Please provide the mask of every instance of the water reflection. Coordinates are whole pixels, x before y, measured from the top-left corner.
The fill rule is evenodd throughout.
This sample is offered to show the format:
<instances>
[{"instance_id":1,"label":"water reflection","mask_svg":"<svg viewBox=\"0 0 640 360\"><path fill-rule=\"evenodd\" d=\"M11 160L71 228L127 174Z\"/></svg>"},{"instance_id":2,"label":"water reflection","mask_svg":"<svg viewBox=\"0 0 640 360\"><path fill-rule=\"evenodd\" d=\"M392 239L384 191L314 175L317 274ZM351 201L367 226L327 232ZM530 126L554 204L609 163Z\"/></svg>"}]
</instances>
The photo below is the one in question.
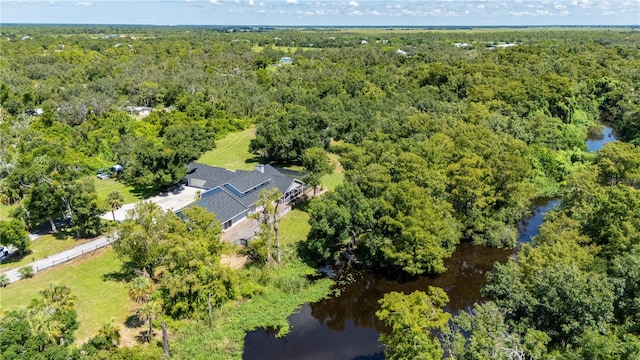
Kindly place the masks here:
<instances>
[{"instance_id":1,"label":"water reflection","mask_svg":"<svg viewBox=\"0 0 640 360\"><path fill-rule=\"evenodd\" d=\"M292 328L290 333L281 339L274 338L276 333L261 329L248 333L245 342L244 359L383 359L382 346L378 341L379 333L389 331L374 315L379 308L378 301L386 293L393 291L412 292L416 290L426 290L429 285L443 288L451 298L446 311L455 312L470 308L473 304L481 299L480 290L484 284L486 272L492 269L494 262L505 262L515 251L476 246L469 243L464 243L459 245L453 256L445 261L448 271L437 277L421 277L408 281L399 281L378 278L365 271L350 268L338 275L339 296L332 297L312 304L304 305L299 312L289 318Z\"/></svg>"},{"instance_id":2,"label":"water reflection","mask_svg":"<svg viewBox=\"0 0 640 360\"><path fill-rule=\"evenodd\" d=\"M339 295L313 304L305 304L299 312L290 317L291 332L283 338L276 338L274 331L259 329L248 333L245 342L244 359L337 359L363 360L384 359L383 347L378 341L379 334L388 330L374 315L379 308L378 301L386 293L392 291L401 291L407 293L417 290L425 290L429 286L436 286L444 289L451 300L445 310L454 313L468 309L475 303L482 300L480 290L486 281L486 273L492 269L495 262L505 263L509 257L515 254L516 250L496 249L464 243L459 245L453 255L445 263L448 270L437 277L420 277L407 282L377 278L365 271L354 269L343 271L339 276L338 281L341 291ZM559 205L559 200L541 199L532 205L532 214L518 224L519 236L519 243L527 243L537 234L545 213ZM596 151L608 142L614 141L615 137L611 128L605 126L602 138L587 141L588 151Z\"/></svg>"},{"instance_id":3,"label":"water reflection","mask_svg":"<svg viewBox=\"0 0 640 360\"><path fill-rule=\"evenodd\" d=\"M604 125L602 132L589 137L589 138L586 142L587 148L589 152L600 150L605 144L616 140L616 138L612 128Z\"/></svg>"}]
</instances>

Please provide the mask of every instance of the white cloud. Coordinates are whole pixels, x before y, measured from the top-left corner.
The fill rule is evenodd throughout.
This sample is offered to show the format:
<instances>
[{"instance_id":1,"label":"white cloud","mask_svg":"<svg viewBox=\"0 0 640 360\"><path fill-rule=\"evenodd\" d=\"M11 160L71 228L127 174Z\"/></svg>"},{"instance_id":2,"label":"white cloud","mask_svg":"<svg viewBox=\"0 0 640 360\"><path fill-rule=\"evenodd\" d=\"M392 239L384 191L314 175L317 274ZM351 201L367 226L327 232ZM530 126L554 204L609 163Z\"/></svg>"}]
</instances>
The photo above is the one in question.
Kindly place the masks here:
<instances>
[{"instance_id":1,"label":"white cloud","mask_svg":"<svg viewBox=\"0 0 640 360\"><path fill-rule=\"evenodd\" d=\"M297 4L298 2L298 0L286 0L286 3L291 4Z\"/></svg>"},{"instance_id":2,"label":"white cloud","mask_svg":"<svg viewBox=\"0 0 640 360\"><path fill-rule=\"evenodd\" d=\"M89 2L85 1L80 1L82 2L78 2L74 5L81 7L87 7L93 5Z\"/></svg>"},{"instance_id":3,"label":"white cloud","mask_svg":"<svg viewBox=\"0 0 640 360\"><path fill-rule=\"evenodd\" d=\"M253 6L254 4L254 0L248 0L248 5Z\"/></svg>"},{"instance_id":4,"label":"white cloud","mask_svg":"<svg viewBox=\"0 0 640 360\"><path fill-rule=\"evenodd\" d=\"M214 5L221 5L221 4L219 0L209 0L209 4L210 3Z\"/></svg>"},{"instance_id":5,"label":"white cloud","mask_svg":"<svg viewBox=\"0 0 640 360\"><path fill-rule=\"evenodd\" d=\"M556 3L554 6L554 8L559 10L567 8L565 7L567 6L560 4Z\"/></svg>"},{"instance_id":6,"label":"white cloud","mask_svg":"<svg viewBox=\"0 0 640 360\"><path fill-rule=\"evenodd\" d=\"M359 5L357 1L353 0L351 0L349 3L350 6L353 7L358 7Z\"/></svg>"},{"instance_id":7,"label":"white cloud","mask_svg":"<svg viewBox=\"0 0 640 360\"><path fill-rule=\"evenodd\" d=\"M516 11L512 11L508 13L512 14L510 15L519 16L531 15L533 14L527 11L522 11L514 12Z\"/></svg>"}]
</instances>

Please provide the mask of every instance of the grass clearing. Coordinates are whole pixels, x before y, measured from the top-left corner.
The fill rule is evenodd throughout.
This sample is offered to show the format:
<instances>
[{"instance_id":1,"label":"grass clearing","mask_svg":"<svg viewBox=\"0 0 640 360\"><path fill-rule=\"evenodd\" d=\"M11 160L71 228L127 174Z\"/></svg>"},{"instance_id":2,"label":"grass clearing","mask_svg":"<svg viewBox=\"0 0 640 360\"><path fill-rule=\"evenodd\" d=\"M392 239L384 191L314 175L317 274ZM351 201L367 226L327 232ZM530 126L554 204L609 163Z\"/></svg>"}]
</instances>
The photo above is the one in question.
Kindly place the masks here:
<instances>
[{"instance_id":1,"label":"grass clearing","mask_svg":"<svg viewBox=\"0 0 640 360\"><path fill-rule=\"evenodd\" d=\"M0 265L0 271L4 272L10 269L21 267L37 260L45 258L52 255L66 250L94 239L76 239L71 232L62 232L58 234L50 234L44 235L31 242L31 252L22 257L15 255L3 261Z\"/></svg>"},{"instance_id":2,"label":"grass clearing","mask_svg":"<svg viewBox=\"0 0 640 360\"><path fill-rule=\"evenodd\" d=\"M216 148L207 152L200 157L196 162L203 163L212 166L216 166L236 170L253 170L258 162L254 155L249 152L249 144L251 139L255 138L255 128L252 127L242 131L228 134L223 138L217 141Z\"/></svg>"},{"instance_id":3,"label":"grass clearing","mask_svg":"<svg viewBox=\"0 0 640 360\"><path fill-rule=\"evenodd\" d=\"M109 193L113 191L117 191L123 195L125 200L124 203L126 204L135 202L139 200L145 199L157 194L157 190L149 191L140 191L135 189L131 186L127 185L112 178L108 178L106 179L94 179L95 187L99 200L105 201Z\"/></svg>"},{"instance_id":4,"label":"grass clearing","mask_svg":"<svg viewBox=\"0 0 640 360\"><path fill-rule=\"evenodd\" d=\"M307 235L310 230L310 226L308 222L309 218L309 214L301 209L296 208L282 218L279 222L279 238L283 247L303 240L307 238Z\"/></svg>"},{"instance_id":5,"label":"grass clearing","mask_svg":"<svg viewBox=\"0 0 640 360\"><path fill-rule=\"evenodd\" d=\"M68 286L77 297L75 308L78 314L79 328L76 332L76 344L82 344L92 337L103 324L113 318L122 330L126 329L125 322L128 317L133 314L134 304L128 297L126 283L108 279L108 274L117 274L121 267L121 263L112 248L100 250L63 265L38 273L32 278L19 281L4 288L0 288L0 309L9 310L18 308L29 303L32 298L40 297L39 292L51 283L58 283Z\"/></svg>"}]
</instances>

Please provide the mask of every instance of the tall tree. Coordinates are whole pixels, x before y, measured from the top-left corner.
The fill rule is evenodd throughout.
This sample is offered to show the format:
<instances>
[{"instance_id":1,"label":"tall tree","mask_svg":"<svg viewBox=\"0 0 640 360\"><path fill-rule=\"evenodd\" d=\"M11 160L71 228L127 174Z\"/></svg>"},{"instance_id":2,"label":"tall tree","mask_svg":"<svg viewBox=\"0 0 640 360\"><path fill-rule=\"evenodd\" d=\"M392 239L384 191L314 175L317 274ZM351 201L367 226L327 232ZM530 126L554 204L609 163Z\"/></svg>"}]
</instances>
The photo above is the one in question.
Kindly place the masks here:
<instances>
[{"instance_id":1,"label":"tall tree","mask_svg":"<svg viewBox=\"0 0 640 360\"><path fill-rule=\"evenodd\" d=\"M152 300L145 303L142 306L138 311L138 316L141 321L148 321L149 329L147 335L147 342L150 342L153 337L153 326L152 322L154 318L155 318L160 314L161 308L160 303Z\"/></svg>"},{"instance_id":2,"label":"tall tree","mask_svg":"<svg viewBox=\"0 0 640 360\"><path fill-rule=\"evenodd\" d=\"M29 237L29 234L25 228L24 224L20 221L16 219L12 219L8 221L0 221L0 238L3 244L8 245L10 244L16 247L21 255L29 251L31 241Z\"/></svg>"},{"instance_id":3,"label":"tall tree","mask_svg":"<svg viewBox=\"0 0 640 360\"><path fill-rule=\"evenodd\" d=\"M314 147L304 150L302 157L302 162L303 166L308 173L304 180L308 185L313 186L315 197L317 188L321 183L321 178L325 175L332 173L336 166L330 162L327 152L323 148Z\"/></svg>"},{"instance_id":4,"label":"tall tree","mask_svg":"<svg viewBox=\"0 0 640 360\"><path fill-rule=\"evenodd\" d=\"M391 333L381 335L380 339L385 345L385 357L392 360L397 359L422 359L429 360L441 359L444 355L440 344L433 334L431 330L444 330L451 315L442 310L449 300L446 294L442 289L430 286L426 292L416 291L407 295L397 292L387 293L380 301L381 308L376 312L376 316L391 328Z\"/></svg>"},{"instance_id":5,"label":"tall tree","mask_svg":"<svg viewBox=\"0 0 640 360\"><path fill-rule=\"evenodd\" d=\"M153 291L152 283L151 279L145 276L136 276L133 280L129 285L128 292L130 299L137 303L143 303L148 302Z\"/></svg>"},{"instance_id":6,"label":"tall tree","mask_svg":"<svg viewBox=\"0 0 640 360\"><path fill-rule=\"evenodd\" d=\"M256 203L257 212L252 216L260 222L259 234L250 242L249 247L252 255L257 261L269 263L273 262L273 252L275 248L276 263L280 263L281 259L281 253L278 230L278 216L279 200L282 195L277 189L272 189L268 190L260 190L259 199Z\"/></svg>"},{"instance_id":7,"label":"tall tree","mask_svg":"<svg viewBox=\"0 0 640 360\"><path fill-rule=\"evenodd\" d=\"M116 191L111 191L107 196L106 201L108 206L111 210L112 211L113 221L116 221L115 212L117 210L121 208L124 203L124 197L120 192Z\"/></svg>"},{"instance_id":8,"label":"tall tree","mask_svg":"<svg viewBox=\"0 0 640 360\"><path fill-rule=\"evenodd\" d=\"M129 210L127 216L126 220L118 225L118 238L113 244L114 249L119 256L127 261L130 268L145 271L149 276L154 277L154 271L157 265L162 262L166 249L167 236L169 229L170 219L177 216L172 212L163 210L157 205L151 202L138 202L134 208Z\"/></svg>"}]
</instances>

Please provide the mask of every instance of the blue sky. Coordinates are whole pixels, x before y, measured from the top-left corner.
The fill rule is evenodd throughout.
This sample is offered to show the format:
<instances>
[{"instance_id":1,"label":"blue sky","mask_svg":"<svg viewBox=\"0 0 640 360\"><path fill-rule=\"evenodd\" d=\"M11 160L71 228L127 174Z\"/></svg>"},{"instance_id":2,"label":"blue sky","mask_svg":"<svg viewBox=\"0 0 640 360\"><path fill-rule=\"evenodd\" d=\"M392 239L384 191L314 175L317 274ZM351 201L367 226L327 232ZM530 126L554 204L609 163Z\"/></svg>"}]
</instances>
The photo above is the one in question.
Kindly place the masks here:
<instances>
[{"instance_id":1,"label":"blue sky","mask_svg":"<svg viewBox=\"0 0 640 360\"><path fill-rule=\"evenodd\" d=\"M341 25L362 26L438 26L493 25L640 25L640 0L384 0L330 0L326 1L310 0L167 0L163 1L149 0L0 0L0 23L60 23L83 24L142 24L165 25L267 25L274 26L315 25L337 26Z\"/></svg>"}]
</instances>

